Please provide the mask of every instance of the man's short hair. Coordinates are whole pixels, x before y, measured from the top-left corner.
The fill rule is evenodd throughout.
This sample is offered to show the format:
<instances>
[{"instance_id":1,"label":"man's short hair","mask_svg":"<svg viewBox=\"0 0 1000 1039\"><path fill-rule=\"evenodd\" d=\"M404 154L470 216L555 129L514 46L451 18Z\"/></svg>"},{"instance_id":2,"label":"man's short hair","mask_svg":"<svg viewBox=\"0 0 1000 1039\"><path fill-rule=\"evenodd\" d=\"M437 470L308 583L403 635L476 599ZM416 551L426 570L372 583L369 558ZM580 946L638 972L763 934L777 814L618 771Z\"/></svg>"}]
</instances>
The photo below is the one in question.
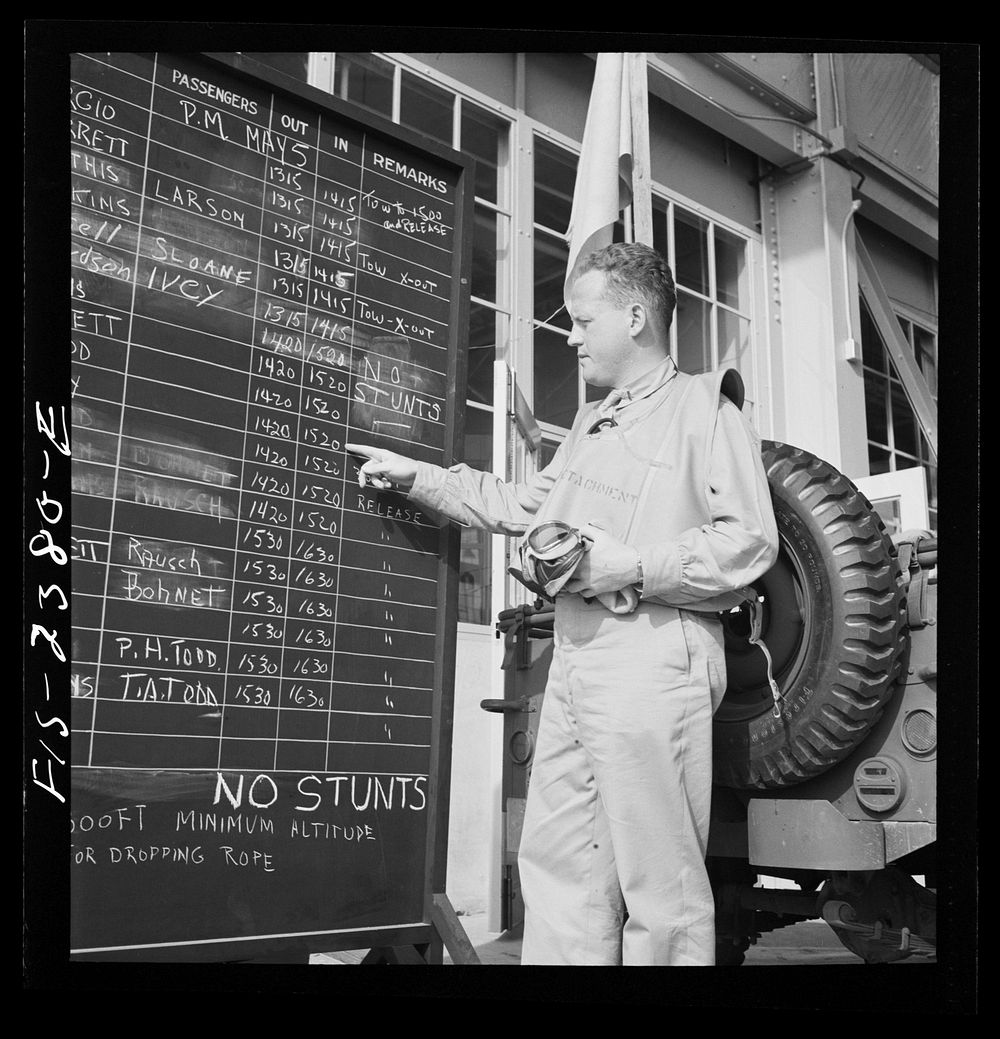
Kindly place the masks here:
<instances>
[{"instance_id":1,"label":"man's short hair","mask_svg":"<svg viewBox=\"0 0 1000 1039\"><path fill-rule=\"evenodd\" d=\"M585 257L578 267L578 277L593 269L605 273L607 298L617 306L625 307L638 299L661 321L664 334L670 329L676 304L676 292L671 269L662 255L656 250L642 243L614 243Z\"/></svg>"}]
</instances>

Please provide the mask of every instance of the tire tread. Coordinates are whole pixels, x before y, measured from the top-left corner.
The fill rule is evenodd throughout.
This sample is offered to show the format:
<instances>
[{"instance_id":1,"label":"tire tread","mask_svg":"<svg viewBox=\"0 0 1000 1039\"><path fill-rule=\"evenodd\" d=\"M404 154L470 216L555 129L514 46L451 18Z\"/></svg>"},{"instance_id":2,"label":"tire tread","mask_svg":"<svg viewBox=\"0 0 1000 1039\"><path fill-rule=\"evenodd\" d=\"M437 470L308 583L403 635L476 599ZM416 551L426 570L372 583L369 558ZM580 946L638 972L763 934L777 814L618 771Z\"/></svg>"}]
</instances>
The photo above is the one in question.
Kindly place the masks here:
<instances>
[{"instance_id":1,"label":"tire tread","mask_svg":"<svg viewBox=\"0 0 1000 1039\"><path fill-rule=\"evenodd\" d=\"M824 687L812 688L807 702L797 714L785 710L780 737L774 734L724 744L716 759L715 782L728 786L755 789L786 787L820 774L848 755L878 721L896 685L906 644L904 583L895 549L878 514L851 481L826 462L801 449L773 441L762 442L763 463L773 495L798 514L817 540L825 542L829 557L831 594L848 607L824 665ZM744 725L766 724L767 711ZM783 690L789 703L791 690Z\"/></svg>"}]
</instances>

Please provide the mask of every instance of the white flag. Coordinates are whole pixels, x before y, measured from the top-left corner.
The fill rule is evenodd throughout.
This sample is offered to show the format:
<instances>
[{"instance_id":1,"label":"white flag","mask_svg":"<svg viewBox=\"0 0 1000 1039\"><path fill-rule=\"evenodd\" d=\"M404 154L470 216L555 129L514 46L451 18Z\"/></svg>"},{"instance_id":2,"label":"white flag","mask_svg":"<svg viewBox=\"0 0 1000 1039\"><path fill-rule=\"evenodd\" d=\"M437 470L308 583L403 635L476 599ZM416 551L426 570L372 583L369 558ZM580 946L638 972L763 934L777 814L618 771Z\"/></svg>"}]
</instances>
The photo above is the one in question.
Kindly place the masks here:
<instances>
[{"instance_id":1,"label":"white flag","mask_svg":"<svg viewBox=\"0 0 1000 1039\"><path fill-rule=\"evenodd\" d=\"M624 53L600 53L597 58L594 79L577 173L569 227L569 252L565 288L569 289L577 262L591 252L611 243L614 225L622 211L632 201L632 173L633 137L629 82L630 64Z\"/></svg>"}]
</instances>

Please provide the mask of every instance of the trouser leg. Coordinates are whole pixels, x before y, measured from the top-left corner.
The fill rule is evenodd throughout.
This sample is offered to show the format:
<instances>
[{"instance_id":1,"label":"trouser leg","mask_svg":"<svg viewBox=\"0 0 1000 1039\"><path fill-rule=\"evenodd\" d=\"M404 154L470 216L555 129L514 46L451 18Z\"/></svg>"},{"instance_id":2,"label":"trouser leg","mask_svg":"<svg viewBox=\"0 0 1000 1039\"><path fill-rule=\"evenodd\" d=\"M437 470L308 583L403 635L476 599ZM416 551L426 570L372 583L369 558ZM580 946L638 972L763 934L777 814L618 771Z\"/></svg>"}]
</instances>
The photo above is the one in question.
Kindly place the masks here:
<instances>
[{"instance_id":1,"label":"trouser leg","mask_svg":"<svg viewBox=\"0 0 1000 1039\"><path fill-rule=\"evenodd\" d=\"M704 863L710 815L711 783L711 717L726 687L721 633L716 622L660 607L644 607L625 620L582 606L563 611L562 635L550 676L522 838L521 875L526 908L525 947L533 962L619 963L616 926L623 893L628 913L623 954L625 964L710 965L714 962L714 902Z\"/></svg>"},{"instance_id":2,"label":"trouser leg","mask_svg":"<svg viewBox=\"0 0 1000 1039\"><path fill-rule=\"evenodd\" d=\"M621 961L622 905L606 816L596 786L592 762L580 740L561 649L556 645L547 683L530 778L518 863L525 914L521 964L618 965Z\"/></svg>"},{"instance_id":3,"label":"trouser leg","mask_svg":"<svg viewBox=\"0 0 1000 1039\"><path fill-rule=\"evenodd\" d=\"M630 649L613 673L591 669L591 677L577 698L580 733L593 758L597 784L607 813L618 877L628 914L623 937L623 962L627 965L712 965L714 961L714 900L705 865L710 816L712 771L711 732L713 710L724 689L724 671L720 674L721 647L700 620L684 613L660 610L638 618L622 640Z\"/></svg>"}]
</instances>

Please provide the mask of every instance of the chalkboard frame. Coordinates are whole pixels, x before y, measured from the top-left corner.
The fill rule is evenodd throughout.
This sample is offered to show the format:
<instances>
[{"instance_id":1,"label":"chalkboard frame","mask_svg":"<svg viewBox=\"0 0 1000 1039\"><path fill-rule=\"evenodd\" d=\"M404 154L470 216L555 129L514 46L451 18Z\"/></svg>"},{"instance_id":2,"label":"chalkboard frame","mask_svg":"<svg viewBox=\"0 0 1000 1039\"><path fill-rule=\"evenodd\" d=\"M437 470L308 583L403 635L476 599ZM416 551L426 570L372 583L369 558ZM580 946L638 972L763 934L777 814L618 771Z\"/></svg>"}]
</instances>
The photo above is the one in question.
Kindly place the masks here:
<instances>
[{"instance_id":1,"label":"chalkboard frame","mask_svg":"<svg viewBox=\"0 0 1000 1039\"><path fill-rule=\"evenodd\" d=\"M318 931L307 934L247 936L232 940L208 939L148 946L140 950L73 950L70 957L75 961L108 960L144 961L305 962L309 953L370 948L369 962L441 962L443 943L459 953L467 944L445 894L448 841L451 746L457 636L459 530L446 521L440 527L437 575L438 605L436 618L430 759L428 782L426 839L421 858L423 883L422 919L372 928ZM332 114L344 122L383 136L452 169L457 177L454 194L454 224L446 376L451 391L445 408L444 467L458 460L464 431L468 331L471 284L471 259L474 215L473 158L238 53L202 52L184 55L204 62L209 66Z\"/></svg>"}]
</instances>

